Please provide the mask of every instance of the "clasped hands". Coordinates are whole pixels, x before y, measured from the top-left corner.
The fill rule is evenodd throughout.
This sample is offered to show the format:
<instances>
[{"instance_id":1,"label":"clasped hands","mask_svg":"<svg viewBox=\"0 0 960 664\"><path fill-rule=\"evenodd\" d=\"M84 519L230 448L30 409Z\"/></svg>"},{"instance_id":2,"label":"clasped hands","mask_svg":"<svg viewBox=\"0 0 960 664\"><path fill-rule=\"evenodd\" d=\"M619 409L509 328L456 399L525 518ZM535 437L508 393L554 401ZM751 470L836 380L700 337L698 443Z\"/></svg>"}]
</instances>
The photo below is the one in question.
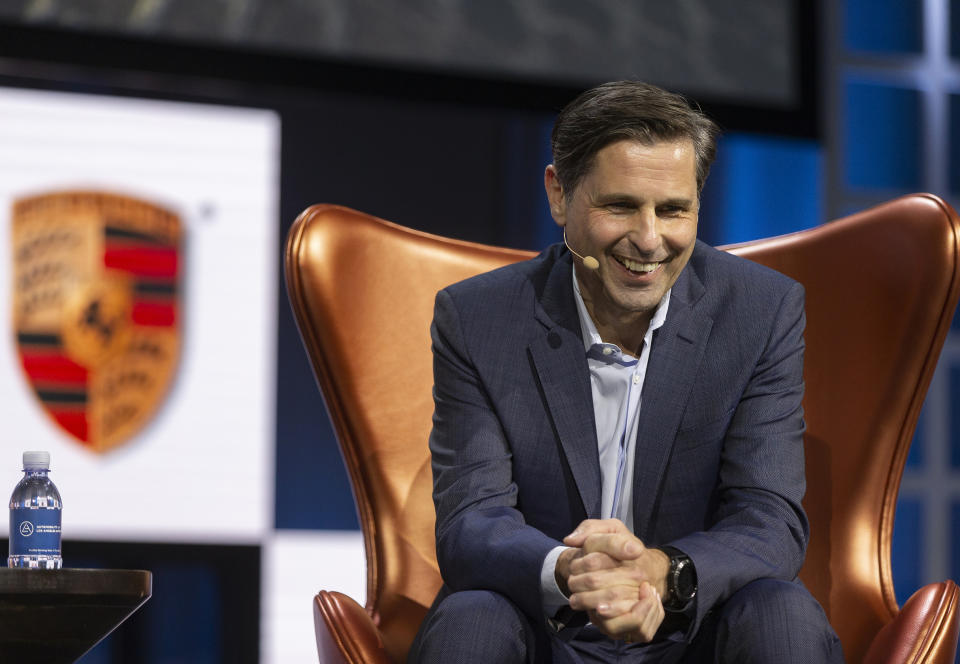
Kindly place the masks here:
<instances>
[{"instance_id":1,"label":"clasped hands","mask_svg":"<svg viewBox=\"0 0 960 664\"><path fill-rule=\"evenodd\" d=\"M665 615L661 597L666 591L666 577L669 571L669 558L664 552L646 546L617 519L591 520L582 522L563 542L569 548L562 552L556 564L555 575L559 587L568 596L571 609L586 611L592 623L610 638L644 643L651 641Z\"/></svg>"}]
</instances>

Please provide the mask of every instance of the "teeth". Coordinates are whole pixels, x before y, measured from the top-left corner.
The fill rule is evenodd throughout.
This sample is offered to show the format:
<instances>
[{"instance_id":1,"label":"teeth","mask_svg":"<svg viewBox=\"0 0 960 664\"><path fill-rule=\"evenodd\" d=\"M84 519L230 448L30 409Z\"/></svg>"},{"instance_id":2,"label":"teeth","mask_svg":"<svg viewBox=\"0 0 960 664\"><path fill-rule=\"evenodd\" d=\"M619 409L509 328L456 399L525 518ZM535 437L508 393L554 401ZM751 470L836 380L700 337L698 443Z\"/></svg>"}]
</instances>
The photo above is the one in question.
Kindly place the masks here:
<instances>
[{"instance_id":1,"label":"teeth","mask_svg":"<svg viewBox=\"0 0 960 664\"><path fill-rule=\"evenodd\" d=\"M658 262L644 263L621 257L617 257L617 260L630 270L636 272L648 273L653 271L661 264Z\"/></svg>"}]
</instances>

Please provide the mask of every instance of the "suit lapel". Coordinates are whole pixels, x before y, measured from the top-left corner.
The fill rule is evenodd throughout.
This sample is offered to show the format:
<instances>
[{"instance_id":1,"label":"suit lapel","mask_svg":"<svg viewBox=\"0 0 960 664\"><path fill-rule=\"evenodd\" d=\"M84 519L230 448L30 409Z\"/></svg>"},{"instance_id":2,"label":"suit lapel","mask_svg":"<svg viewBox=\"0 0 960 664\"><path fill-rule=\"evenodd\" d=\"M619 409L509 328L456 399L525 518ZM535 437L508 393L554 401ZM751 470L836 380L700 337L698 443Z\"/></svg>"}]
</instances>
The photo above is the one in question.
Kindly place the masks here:
<instances>
[{"instance_id":1,"label":"suit lapel","mask_svg":"<svg viewBox=\"0 0 960 664\"><path fill-rule=\"evenodd\" d=\"M535 316L544 328L529 345L530 354L558 437L588 517L599 518L601 495L601 480L589 374L572 287L571 263L567 253L554 263L545 283Z\"/></svg>"},{"instance_id":2,"label":"suit lapel","mask_svg":"<svg viewBox=\"0 0 960 664\"><path fill-rule=\"evenodd\" d=\"M713 323L712 319L697 310L696 304L704 292L704 287L691 265L688 265L674 285L666 321L655 333L643 388L636 446L633 499L635 532L646 542L650 537L649 524L671 449L694 382Z\"/></svg>"}]
</instances>

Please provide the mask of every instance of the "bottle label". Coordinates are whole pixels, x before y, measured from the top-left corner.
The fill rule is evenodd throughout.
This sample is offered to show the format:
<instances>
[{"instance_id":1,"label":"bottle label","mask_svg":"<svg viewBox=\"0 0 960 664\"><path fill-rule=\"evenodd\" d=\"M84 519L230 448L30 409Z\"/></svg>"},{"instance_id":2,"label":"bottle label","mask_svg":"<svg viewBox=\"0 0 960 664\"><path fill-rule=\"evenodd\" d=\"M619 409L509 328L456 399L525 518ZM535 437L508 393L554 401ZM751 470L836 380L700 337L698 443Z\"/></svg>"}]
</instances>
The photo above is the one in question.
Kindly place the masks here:
<instances>
[{"instance_id":1,"label":"bottle label","mask_svg":"<svg viewBox=\"0 0 960 664\"><path fill-rule=\"evenodd\" d=\"M16 508L10 510L10 545L9 550L11 556L30 555L57 556L61 555L61 521L62 511L58 509L46 509Z\"/></svg>"}]
</instances>

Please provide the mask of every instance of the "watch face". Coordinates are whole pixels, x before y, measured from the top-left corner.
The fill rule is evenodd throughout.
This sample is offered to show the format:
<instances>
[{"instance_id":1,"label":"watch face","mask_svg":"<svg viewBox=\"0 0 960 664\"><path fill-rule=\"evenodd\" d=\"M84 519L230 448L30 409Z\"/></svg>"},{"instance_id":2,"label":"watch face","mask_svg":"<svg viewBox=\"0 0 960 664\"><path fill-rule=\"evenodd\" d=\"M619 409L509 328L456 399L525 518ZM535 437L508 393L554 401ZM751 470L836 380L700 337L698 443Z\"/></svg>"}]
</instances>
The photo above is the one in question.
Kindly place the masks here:
<instances>
[{"instance_id":1,"label":"watch face","mask_svg":"<svg viewBox=\"0 0 960 664\"><path fill-rule=\"evenodd\" d=\"M697 587L695 573L692 563L689 559L683 559L679 564L677 572L677 594L683 599L690 599L695 595Z\"/></svg>"}]
</instances>

